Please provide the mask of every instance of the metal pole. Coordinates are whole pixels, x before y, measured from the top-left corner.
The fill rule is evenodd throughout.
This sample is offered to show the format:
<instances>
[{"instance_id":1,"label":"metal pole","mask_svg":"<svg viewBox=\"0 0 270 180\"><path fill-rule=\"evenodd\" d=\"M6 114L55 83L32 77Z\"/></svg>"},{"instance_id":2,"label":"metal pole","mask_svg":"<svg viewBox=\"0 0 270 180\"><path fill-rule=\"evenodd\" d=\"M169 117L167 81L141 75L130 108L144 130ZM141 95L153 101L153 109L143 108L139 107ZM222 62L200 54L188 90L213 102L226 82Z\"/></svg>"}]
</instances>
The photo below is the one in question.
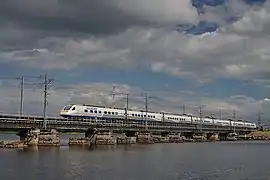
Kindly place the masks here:
<instances>
[{"instance_id":1,"label":"metal pole","mask_svg":"<svg viewBox=\"0 0 270 180\"><path fill-rule=\"evenodd\" d=\"M126 94L126 107L125 118L127 121L128 111L129 97L129 94Z\"/></svg>"},{"instance_id":2,"label":"metal pole","mask_svg":"<svg viewBox=\"0 0 270 180\"><path fill-rule=\"evenodd\" d=\"M20 116L22 116L23 112L23 101L24 87L24 78L22 75L21 79L21 83L20 87L21 85L20 89L21 87L20 96Z\"/></svg>"},{"instance_id":3,"label":"metal pole","mask_svg":"<svg viewBox=\"0 0 270 180\"><path fill-rule=\"evenodd\" d=\"M145 128L148 129L147 115L148 109L148 95L149 94L145 93L145 116L146 114L145 123L146 124Z\"/></svg>"},{"instance_id":4,"label":"metal pole","mask_svg":"<svg viewBox=\"0 0 270 180\"><path fill-rule=\"evenodd\" d=\"M147 119L148 105L148 94L146 92L145 97L145 109L146 119Z\"/></svg>"},{"instance_id":5,"label":"metal pole","mask_svg":"<svg viewBox=\"0 0 270 180\"><path fill-rule=\"evenodd\" d=\"M183 116L185 113L185 104L183 104Z\"/></svg>"},{"instance_id":6,"label":"metal pole","mask_svg":"<svg viewBox=\"0 0 270 180\"><path fill-rule=\"evenodd\" d=\"M202 132L202 108L206 106L204 105L200 105L199 109L200 115L200 132Z\"/></svg>"},{"instance_id":7,"label":"metal pole","mask_svg":"<svg viewBox=\"0 0 270 180\"><path fill-rule=\"evenodd\" d=\"M115 85L113 85L113 109L115 106Z\"/></svg>"},{"instance_id":8,"label":"metal pole","mask_svg":"<svg viewBox=\"0 0 270 180\"><path fill-rule=\"evenodd\" d=\"M199 108L200 116L200 132L202 132L202 106L201 104Z\"/></svg>"},{"instance_id":9,"label":"metal pole","mask_svg":"<svg viewBox=\"0 0 270 180\"><path fill-rule=\"evenodd\" d=\"M46 129L46 119L47 105L47 91L48 87L46 86L48 86L47 73L45 73L44 80L44 101L43 116L44 120L43 121L43 128Z\"/></svg>"},{"instance_id":10,"label":"metal pole","mask_svg":"<svg viewBox=\"0 0 270 180\"><path fill-rule=\"evenodd\" d=\"M220 108L219 114L220 112L219 117L220 115L220 120L222 120L222 108Z\"/></svg>"},{"instance_id":11,"label":"metal pole","mask_svg":"<svg viewBox=\"0 0 270 180\"><path fill-rule=\"evenodd\" d=\"M165 122L165 116L163 111L162 114L162 122Z\"/></svg>"},{"instance_id":12,"label":"metal pole","mask_svg":"<svg viewBox=\"0 0 270 180\"><path fill-rule=\"evenodd\" d=\"M262 113L263 112L259 111L258 122L258 126L259 130L262 130L262 116L261 118Z\"/></svg>"}]
</instances>

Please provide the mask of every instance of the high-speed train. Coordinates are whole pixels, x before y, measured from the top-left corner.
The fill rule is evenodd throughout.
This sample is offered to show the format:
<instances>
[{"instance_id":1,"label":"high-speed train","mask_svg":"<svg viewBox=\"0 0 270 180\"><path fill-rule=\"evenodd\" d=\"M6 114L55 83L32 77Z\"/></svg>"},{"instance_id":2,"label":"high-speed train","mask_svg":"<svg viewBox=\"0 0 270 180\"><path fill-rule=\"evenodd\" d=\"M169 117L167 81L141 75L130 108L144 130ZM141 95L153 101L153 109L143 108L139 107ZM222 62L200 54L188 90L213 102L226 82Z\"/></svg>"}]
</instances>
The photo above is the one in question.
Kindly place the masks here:
<instances>
[{"instance_id":1,"label":"high-speed train","mask_svg":"<svg viewBox=\"0 0 270 180\"><path fill-rule=\"evenodd\" d=\"M172 122L180 123L195 124L199 124L201 123L206 125L225 126L238 127L249 128L256 129L256 124L254 123L241 121L225 120L209 118L202 118L202 122L200 122L200 117L196 117L188 115L183 115L170 113L156 112L150 112L131 110L126 111L125 109L115 108L111 108L99 106L91 105L79 105L73 104L75 105L68 105L63 108L59 116L66 118L109 118L111 119L116 118L126 118L132 120L145 120L149 121Z\"/></svg>"}]
</instances>

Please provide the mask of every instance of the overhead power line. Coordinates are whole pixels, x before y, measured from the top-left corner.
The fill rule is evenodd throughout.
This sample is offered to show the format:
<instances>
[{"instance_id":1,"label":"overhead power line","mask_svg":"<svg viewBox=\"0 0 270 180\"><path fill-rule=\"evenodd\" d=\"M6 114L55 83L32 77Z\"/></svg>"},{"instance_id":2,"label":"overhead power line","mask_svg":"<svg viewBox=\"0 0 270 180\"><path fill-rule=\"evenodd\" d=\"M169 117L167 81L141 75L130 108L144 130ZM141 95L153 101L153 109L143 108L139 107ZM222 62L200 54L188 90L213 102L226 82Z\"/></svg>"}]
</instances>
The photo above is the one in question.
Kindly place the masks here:
<instances>
[{"instance_id":1,"label":"overhead power line","mask_svg":"<svg viewBox=\"0 0 270 180\"><path fill-rule=\"evenodd\" d=\"M19 109L20 113L20 117L21 116L23 115L24 99L24 90L25 80L34 79L40 78L40 75L39 77L27 76L23 76L19 77L0 77L1 80L20 80L20 111Z\"/></svg>"},{"instance_id":2,"label":"overhead power line","mask_svg":"<svg viewBox=\"0 0 270 180\"><path fill-rule=\"evenodd\" d=\"M43 124L43 128L46 129L46 118L47 114L48 98L48 90L50 87L53 80L54 79L48 79L48 77L47 73L45 73L44 78L44 83L43 81L44 88L43 93L44 91L44 99L43 114L43 119L44 117Z\"/></svg>"}]
</instances>

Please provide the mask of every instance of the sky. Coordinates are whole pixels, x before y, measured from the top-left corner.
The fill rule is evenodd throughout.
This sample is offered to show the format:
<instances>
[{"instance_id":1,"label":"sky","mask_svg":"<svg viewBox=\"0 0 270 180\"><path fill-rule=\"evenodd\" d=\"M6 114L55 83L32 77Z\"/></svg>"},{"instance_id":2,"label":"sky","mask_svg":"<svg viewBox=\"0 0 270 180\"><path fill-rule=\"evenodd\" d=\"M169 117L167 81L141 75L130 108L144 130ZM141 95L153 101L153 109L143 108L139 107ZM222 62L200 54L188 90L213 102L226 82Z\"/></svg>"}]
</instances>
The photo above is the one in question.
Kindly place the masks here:
<instances>
[{"instance_id":1,"label":"sky","mask_svg":"<svg viewBox=\"0 0 270 180\"><path fill-rule=\"evenodd\" d=\"M135 109L143 109L145 106L143 94L147 93L149 110L182 113L182 105L185 104L187 113L199 115L198 106L203 105L203 115L212 115L218 117L230 118L236 111L236 118L257 122L258 111L263 110L264 99L270 97L270 52L270 4L269 0L138 0L80 0L76 1L66 0L0 0L0 113L19 113L20 91L20 81L16 77L25 76L24 101L24 114L42 115L43 102L42 79L36 78L45 73L53 80L49 90L48 105L48 115L57 116L64 106L71 103L93 104L109 106L125 107L125 92L130 94L129 107ZM263 119L270 122L270 115L265 115ZM113 85L117 96L112 98Z\"/></svg>"}]
</instances>

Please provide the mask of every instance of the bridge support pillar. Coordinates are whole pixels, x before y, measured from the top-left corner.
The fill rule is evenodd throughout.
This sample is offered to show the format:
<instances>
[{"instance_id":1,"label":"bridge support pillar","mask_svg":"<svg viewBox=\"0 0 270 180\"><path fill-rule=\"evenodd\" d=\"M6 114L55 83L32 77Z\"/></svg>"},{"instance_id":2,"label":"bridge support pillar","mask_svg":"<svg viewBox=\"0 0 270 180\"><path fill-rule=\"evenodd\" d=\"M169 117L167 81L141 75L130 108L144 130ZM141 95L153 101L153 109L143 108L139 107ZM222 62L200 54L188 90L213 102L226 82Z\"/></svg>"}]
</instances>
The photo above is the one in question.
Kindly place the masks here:
<instances>
[{"instance_id":1,"label":"bridge support pillar","mask_svg":"<svg viewBox=\"0 0 270 180\"><path fill-rule=\"evenodd\" d=\"M183 132L182 131L181 136L183 136L188 139L192 139L192 138L194 134L194 132Z\"/></svg>"},{"instance_id":2,"label":"bridge support pillar","mask_svg":"<svg viewBox=\"0 0 270 180\"><path fill-rule=\"evenodd\" d=\"M216 141L220 140L219 133L207 133L207 140L212 141Z\"/></svg>"},{"instance_id":3,"label":"bridge support pillar","mask_svg":"<svg viewBox=\"0 0 270 180\"><path fill-rule=\"evenodd\" d=\"M223 141L226 141L227 139L227 137L229 133L227 132L223 132L225 133L219 133L219 139Z\"/></svg>"},{"instance_id":4,"label":"bridge support pillar","mask_svg":"<svg viewBox=\"0 0 270 180\"><path fill-rule=\"evenodd\" d=\"M134 137L136 135L137 131L125 131L125 135L128 137Z\"/></svg>"},{"instance_id":5,"label":"bridge support pillar","mask_svg":"<svg viewBox=\"0 0 270 180\"><path fill-rule=\"evenodd\" d=\"M161 131L161 136L164 137L168 136L170 133L169 131L163 131L162 133Z\"/></svg>"},{"instance_id":6,"label":"bridge support pillar","mask_svg":"<svg viewBox=\"0 0 270 180\"><path fill-rule=\"evenodd\" d=\"M89 137L89 138L93 136L97 131L97 129L93 128L95 129L89 129L85 132L85 136L86 138Z\"/></svg>"},{"instance_id":7,"label":"bridge support pillar","mask_svg":"<svg viewBox=\"0 0 270 180\"><path fill-rule=\"evenodd\" d=\"M20 137L20 141L25 141L25 139L26 139L28 134L30 130L31 129L22 129L24 130L19 130L17 134L15 135L18 135Z\"/></svg>"}]
</instances>

